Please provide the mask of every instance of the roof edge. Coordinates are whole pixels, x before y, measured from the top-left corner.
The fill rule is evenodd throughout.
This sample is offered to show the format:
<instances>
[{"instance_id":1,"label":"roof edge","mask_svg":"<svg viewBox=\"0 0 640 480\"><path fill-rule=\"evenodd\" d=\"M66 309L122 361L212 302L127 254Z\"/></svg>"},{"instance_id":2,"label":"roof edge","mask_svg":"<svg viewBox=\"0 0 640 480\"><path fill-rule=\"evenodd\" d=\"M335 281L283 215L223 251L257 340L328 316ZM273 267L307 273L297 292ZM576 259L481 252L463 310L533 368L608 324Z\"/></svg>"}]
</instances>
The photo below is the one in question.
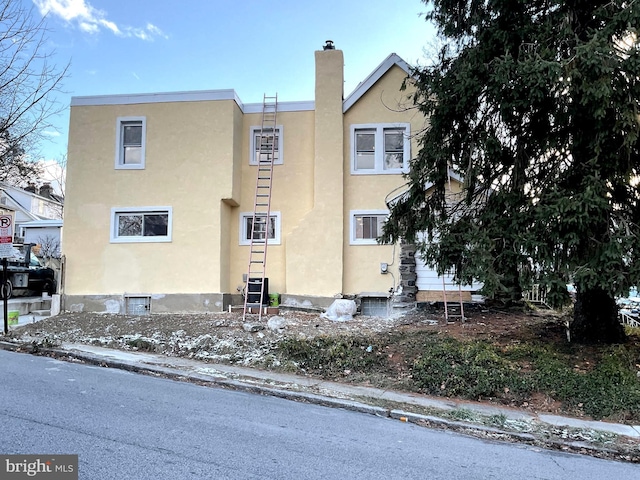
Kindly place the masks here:
<instances>
[{"instance_id":1,"label":"roof edge","mask_svg":"<svg viewBox=\"0 0 640 480\"><path fill-rule=\"evenodd\" d=\"M71 98L71 107L78 106L92 106L115 105L150 103L183 102L229 100L235 101L240 108L244 110L244 106L234 89L224 89L222 90L186 91L131 94L97 95L95 96L75 96Z\"/></svg>"},{"instance_id":2,"label":"roof edge","mask_svg":"<svg viewBox=\"0 0 640 480\"><path fill-rule=\"evenodd\" d=\"M392 53L363 81L355 89L343 102L343 114L356 103L389 69L391 69L395 64L401 68L409 75L411 72L409 65L400 57L396 53Z\"/></svg>"}]
</instances>

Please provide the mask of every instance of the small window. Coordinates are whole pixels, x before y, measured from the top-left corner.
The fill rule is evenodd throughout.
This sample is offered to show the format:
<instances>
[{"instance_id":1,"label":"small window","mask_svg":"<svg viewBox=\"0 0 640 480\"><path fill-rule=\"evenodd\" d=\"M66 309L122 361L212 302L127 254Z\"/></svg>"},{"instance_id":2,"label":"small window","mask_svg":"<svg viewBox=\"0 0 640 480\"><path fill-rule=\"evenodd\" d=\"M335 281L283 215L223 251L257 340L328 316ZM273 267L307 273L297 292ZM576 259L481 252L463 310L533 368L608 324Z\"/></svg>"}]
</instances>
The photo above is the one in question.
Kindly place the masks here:
<instances>
[{"instance_id":1,"label":"small window","mask_svg":"<svg viewBox=\"0 0 640 480\"><path fill-rule=\"evenodd\" d=\"M382 228L388 217L388 212L384 211L351 211L351 244L356 245L377 245L377 239L382 233Z\"/></svg>"},{"instance_id":2,"label":"small window","mask_svg":"<svg viewBox=\"0 0 640 480\"><path fill-rule=\"evenodd\" d=\"M249 245L253 234L254 243L263 243L266 236L269 241L269 245L276 244L280 244L280 212L271 212L269 218L268 224L266 215L262 214L257 215L254 222L253 213L249 212L241 213L240 220L240 245Z\"/></svg>"},{"instance_id":3,"label":"small window","mask_svg":"<svg viewBox=\"0 0 640 480\"><path fill-rule=\"evenodd\" d=\"M116 144L116 169L145 169L146 121L145 117L119 117L117 121Z\"/></svg>"},{"instance_id":4,"label":"small window","mask_svg":"<svg viewBox=\"0 0 640 480\"><path fill-rule=\"evenodd\" d=\"M273 164L283 164L283 126L277 126L275 130L275 138L272 129L265 129L264 136L260 127L251 127L250 132L250 165L257 165L261 162L270 162L272 153L273 153Z\"/></svg>"},{"instance_id":5,"label":"small window","mask_svg":"<svg viewBox=\"0 0 640 480\"><path fill-rule=\"evenodd\" d=\"M389 313L389 303L387 298L383 297L361 297L361 314L364 316L388 317Z\"/></svg>"},{"instance_id":6,"label":"small window","mask_svg":"<svg viewBox=\"0 0 640 480\"><path fill-rule=\"evenodd\" d=\"M395 174L407 172L410 156L410 124L372 124L370 125L351 125L352 159L351 174Z\"/></svg>"},{"instance_id":7,"label":"small window","mask_svg":"<svg viewBox=\"0 0 640 480\"><path fill-rule=\"evenodd\" d=\"M146 207L142 208L116 208L112 209L111 242L167 242L171 241L172 208L168 207Z\"/></svg>"},{"instance_id":8,"label":"small window","mask_svg":"<svg viewBox=\"0 0 640 480\"><path fill-rule=\"evenodd\" d=\"M138 316L150 314L151 310L151 296L134 296L126 295L125 298L125 309L127 315L138 315Z\"/></svg>"}]
</instances>

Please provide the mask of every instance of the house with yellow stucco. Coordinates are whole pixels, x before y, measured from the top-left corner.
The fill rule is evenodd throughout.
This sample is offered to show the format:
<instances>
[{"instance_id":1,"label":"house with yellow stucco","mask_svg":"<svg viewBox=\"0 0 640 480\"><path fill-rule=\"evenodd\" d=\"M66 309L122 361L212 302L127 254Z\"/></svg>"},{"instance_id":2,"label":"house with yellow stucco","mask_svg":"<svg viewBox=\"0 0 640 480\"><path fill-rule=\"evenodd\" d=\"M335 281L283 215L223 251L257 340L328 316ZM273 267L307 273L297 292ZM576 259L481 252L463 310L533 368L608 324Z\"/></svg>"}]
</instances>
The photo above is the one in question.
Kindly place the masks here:
<instances>
[{"instance_id":1,"label":"house with yellow stucco","mask_svg":"<svg viewBox=\"0 0 640 480\"><path fill-rule=\"evenodd\" d=\"M245 291L260 151L259 139L264 104L244 104L232 89L206 91L74 97L71 103L63 245L65 260L63 309L120 313L221 311L242 303L241 292ZM431 271L414 260L414 250L398 245L379 245L376 240L388 212L387 201L406 183L403 177L418 149L414 135L425 127L425 119L414 109L407 108L411 89L399 90L410 69L396 54L389 55L348 97L343 95L343 52L328 45L315 53L315 97L312 101L278 102L266 274L269 293L279 293L283 305L325 307L337 297L361 298L363 307L377 313L397 299L420 300L420 276L425 282Z\"/></svg>"}]
</instances>

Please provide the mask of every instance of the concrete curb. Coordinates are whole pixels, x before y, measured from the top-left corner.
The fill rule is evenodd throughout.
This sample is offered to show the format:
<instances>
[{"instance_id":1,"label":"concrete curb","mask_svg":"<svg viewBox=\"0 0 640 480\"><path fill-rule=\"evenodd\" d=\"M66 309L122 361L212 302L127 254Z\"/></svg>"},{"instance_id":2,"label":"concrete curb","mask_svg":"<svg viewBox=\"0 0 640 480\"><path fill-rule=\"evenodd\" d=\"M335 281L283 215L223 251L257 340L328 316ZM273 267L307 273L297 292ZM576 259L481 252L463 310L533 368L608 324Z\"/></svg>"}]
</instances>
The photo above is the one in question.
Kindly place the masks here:
<instances>
[{"instance_id":1,"label":"concrete curb","mask_svg":"<svg viewBox=\"0 0 640 480\"><path fill-rule=\"evenodd\" d=\"M380 407L366 403L368 397L374 402L381 399L411 406L420 406L416 395L364 387L345 386L345 391L363 398L364 402L338 398L341 391L329 389L340 384L318 381L306 385L322 386L324 391L335 394L335 396L289 390L272 385L265 385L264 382L272 382L268 378L279 374L266 375L261 371L254 376L232 373L239 378L229 379L223 371L217 372L212 365L213 373L201 373L168 366L131 360L117 359L106 354L102 355L71 348L39 348L29 351L29 345L0 341L0 349L50 356L61 359L73 359L95 365L138 373L157 375L180 381L187 381L229 389L291 400L389 418L413 424L454 431L465 434L498 440L516 442L575 453L581 453L601 457L614 457L634 462L640 462L640 445L636 454L623 456L620 452L586 442L569 440L565 441L556 440L533 434L506 430L477 423L447 419L433 415L425 415L400 409ZM636 439L640 438L638 427L634 426L582 420L545 414L533 415L527 412L512 411L493 406L448 400L439 401L427 398L426 406L446 412L456 409L464 409L482 415L508 412L510 420L525 421L534 420L553 427L563 427L593 429ZM146 358L144 354L126 352L127 356ZM248 368L231 368L229 370L247 372ZM364 394L368 389L372 392L371 397ZM292 375L283 375L287 379L296 377ZM171 358L167 358L165 364L171 364Z\"/></svg>"}]
</instances>

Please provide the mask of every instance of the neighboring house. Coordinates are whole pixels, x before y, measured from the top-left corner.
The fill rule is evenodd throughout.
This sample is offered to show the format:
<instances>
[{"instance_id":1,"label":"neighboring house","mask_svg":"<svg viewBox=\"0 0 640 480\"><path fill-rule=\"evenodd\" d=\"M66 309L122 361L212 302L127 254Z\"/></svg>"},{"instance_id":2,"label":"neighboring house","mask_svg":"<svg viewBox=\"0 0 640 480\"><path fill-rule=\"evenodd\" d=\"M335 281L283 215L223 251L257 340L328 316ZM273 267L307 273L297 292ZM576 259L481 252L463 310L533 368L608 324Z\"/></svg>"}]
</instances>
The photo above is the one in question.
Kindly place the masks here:
<instances>
[{"instance_id":1,"label":"neighboring house","mask_svg":"<svg viewBox=\"0 0 640 480\"><path fill-rule=\"evenodd\" d=\"M74 97L71 102L63 251L65 255L65 309L122 312L140 308L154 312L224 310L231 304L239 304L246 279L259 150L255 135L260 133L262 104L243 104L233 90ZM347 97L343 98L343 52L329 48L315 53L315 100L306 102L278 102L276 159L273 178L267 272L270 292L281 293L283 304L326 306L337 296L351 295L363 297L363 307L387 307L390 294L402 291L402 299L415 300L416 267L407 267L406 256L413 258L414 249L375 243L388 213L385 197L405 183L403 175L418 147L414 136L425 127L425 119L410 104L411 86L404 93L399 90L410 69L396 54L392 54Z\"/></svg>"},{"instance_id":2,"label":"neighboring house","mask_svg":"<svg viewBox=\"0 0 640 480\"><path fill-rule=\"evenodd\" d=\"M39 245L38 255L47 258L58 258L60 255L61 233L63 224L63 220L48 219L46 220L36 220L23 223L19 226L20 234L24 243L31 243Z\"/></svg>"},{"instance_id":3,"label":"neighboring house","mask_svg":"<svg viewBox=\"0 0 640 480\"><path fill-rule=\"evenodd\" d=\"M62 198L52 192L50 185L46 184L39 188L37 192L35 187L20 188L6 184L0 182L0 208L11 209L14 213L14 236L21 242L41 244L45 238L49 244L58 244L57 250L58 254L61 237L63 206Z\"/></svg>"}]
</instances>

